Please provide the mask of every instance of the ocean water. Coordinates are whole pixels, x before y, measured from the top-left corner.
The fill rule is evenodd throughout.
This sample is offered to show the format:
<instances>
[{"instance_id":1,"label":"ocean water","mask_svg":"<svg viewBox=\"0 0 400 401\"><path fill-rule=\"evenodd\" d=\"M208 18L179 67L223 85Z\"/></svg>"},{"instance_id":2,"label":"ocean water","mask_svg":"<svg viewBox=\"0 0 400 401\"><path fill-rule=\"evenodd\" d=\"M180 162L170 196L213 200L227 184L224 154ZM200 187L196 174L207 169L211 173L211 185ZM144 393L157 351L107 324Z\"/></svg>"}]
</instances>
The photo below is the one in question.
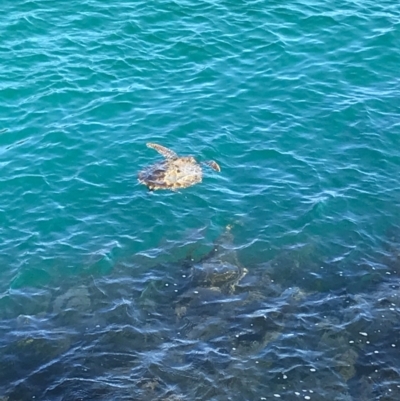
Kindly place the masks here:
<instances>
[{"instance_id":1,"label":"ocean water","mask_svg":"<svg viewBox=\"0 0 400 401\"><path fill-rule=\"evenodd\" d=\"M5 0L0 15L0 400L297 400L392 401L400 398L400 293L400 51L400 5L393 1L192 1L104 1ZM203 183L176 191L150 191L136 180L138 172L163 158L145 143L155 142L201 161L216 160L222 168L220 173L204 167Z\"/></svg>"}]
</instances>

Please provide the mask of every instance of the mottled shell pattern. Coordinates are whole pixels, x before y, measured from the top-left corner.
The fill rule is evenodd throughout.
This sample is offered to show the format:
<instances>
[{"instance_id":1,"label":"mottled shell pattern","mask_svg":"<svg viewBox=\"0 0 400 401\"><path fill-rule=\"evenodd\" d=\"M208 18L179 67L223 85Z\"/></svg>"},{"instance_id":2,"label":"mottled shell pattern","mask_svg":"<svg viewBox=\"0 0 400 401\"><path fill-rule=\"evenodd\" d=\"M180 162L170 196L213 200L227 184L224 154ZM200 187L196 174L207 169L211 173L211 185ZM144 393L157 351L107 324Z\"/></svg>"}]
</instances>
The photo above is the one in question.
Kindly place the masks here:
<instances>
[{"instance_id":1,"label":"mottled shell pattern","mask_svg":"<svg viewBox=\"0 0 400 401\"><path fill-rule=\"evenodd\" d=\"M201 182L203 173L201 164L197 162L195 158L191 156L186 156L180 157L173 151L160 145L153 143L147 143L147 146L154 149L164 156L165 159L145 169L138 174L138 178L139 182L147 186L150 190L165 189L175 190L181 188L185 188ZM206 164L216 171L220 171L219 165L214 161L207 161Z\"/></svg>"}]
</instances>

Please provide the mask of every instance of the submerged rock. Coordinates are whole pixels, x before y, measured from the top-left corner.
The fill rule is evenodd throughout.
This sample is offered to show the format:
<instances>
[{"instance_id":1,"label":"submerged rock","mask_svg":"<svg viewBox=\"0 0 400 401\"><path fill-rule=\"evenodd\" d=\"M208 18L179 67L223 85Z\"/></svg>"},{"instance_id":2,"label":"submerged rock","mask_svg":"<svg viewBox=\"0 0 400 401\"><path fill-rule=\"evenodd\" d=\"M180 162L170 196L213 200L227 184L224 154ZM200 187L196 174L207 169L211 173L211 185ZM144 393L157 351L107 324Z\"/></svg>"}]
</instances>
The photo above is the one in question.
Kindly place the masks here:
<instances>
[{"instance_id":1,"label":"submerged rock","mask_svg":"<svg viewBox=\"0 0 400 401\"><path fill-rule=\"evenodd\" d=\"M53 304L53 312L58 314L67 310L71 309L75 311L82 312L88 312L91 308L91 303L89 291L86 287L80 286L69 289L66 293L61 295L56 298Z\"/></svg>"}]
</instances>

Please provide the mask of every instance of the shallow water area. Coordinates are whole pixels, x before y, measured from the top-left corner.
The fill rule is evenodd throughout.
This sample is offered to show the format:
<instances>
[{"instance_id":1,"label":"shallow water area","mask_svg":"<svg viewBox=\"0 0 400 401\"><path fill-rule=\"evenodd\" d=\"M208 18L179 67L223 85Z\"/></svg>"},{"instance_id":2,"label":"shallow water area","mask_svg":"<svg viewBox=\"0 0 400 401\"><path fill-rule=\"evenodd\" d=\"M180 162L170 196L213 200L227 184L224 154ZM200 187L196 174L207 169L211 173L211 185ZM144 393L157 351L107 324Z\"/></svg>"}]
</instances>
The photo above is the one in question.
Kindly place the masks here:
<instances>
[{"instance_id":1,"label":"shallow water area","mask_svg":"<svg viewBox=\"0 0 400 401\"><path fill-rule=\"evenodd\" d=\"M279 273L287 269L305 271L308 264L317 259L315 254L288 251L265 264L246 269L237 258L230 233L219 238L209 252L196 260L192 258L166 263L134 277L126 275L126 265L117 266L114 274L104 277L89 277L78 282L71 278L58 287L30 293L15 291L8 295L9 308L1 308L1 338L2 368L0 372L0 383L7 383L1 390L11 399L26 399L32 395L39 399L146 399L175 400L187 398L196 399L274 399L354 400L373 399L396 400L400 393L397 369L399 344L397 340L400 312L400 284L398 272L399 262L393 260L386 279L376 277L365 285L365 291L359 291L358 283L354 283L355 292L351 292L352 286L325 292L316 289L322 284L314 282L316 288L295 286L287 287L285 278ZM229 260L236 260L238 270L229 275L218 268Z\"/></svg>"},{"instance_id":2,"label":"shallow water area","mask_svg":"<svg viewBox=\"0 0 400 401\"><path fill-rule=\"evenodd\" d=\"M398 400L400 389L398 344L399 319L400 227L399 212L400 184L399 77L400 7L392 2L351 1L328 2L292 1L280 4L261 0L236 2L167 1L162 3L120 0L108 5L98 0L61 4L52 0L5 1L0 18L0 164L2 171L0 182L0 400L230 400ZM138 173L161 159L146 143L156 142L183 156L191 155L201 162L216 160L222 171L204 170L201 183L178 191L149 191L137 181Z\"/></svg>"}]
</instances>

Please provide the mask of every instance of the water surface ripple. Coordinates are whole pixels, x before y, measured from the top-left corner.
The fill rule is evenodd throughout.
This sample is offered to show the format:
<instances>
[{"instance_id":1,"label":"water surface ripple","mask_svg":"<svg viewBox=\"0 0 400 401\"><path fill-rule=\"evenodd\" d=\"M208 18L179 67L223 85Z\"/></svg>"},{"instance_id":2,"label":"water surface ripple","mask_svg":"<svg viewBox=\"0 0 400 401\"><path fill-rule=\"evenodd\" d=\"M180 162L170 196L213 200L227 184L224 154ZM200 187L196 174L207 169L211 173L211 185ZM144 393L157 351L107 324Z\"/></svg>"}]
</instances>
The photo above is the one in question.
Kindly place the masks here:
<instances>
[{"instance_id":1,"label":"water surface ripple","mask_svg":"<svg viewBox=\"0 0 400 401\"><path fill-rule=\"evenodd\" d=\"M6 0L0 16L0 194L0 362L0 393L9 400L147 399L168 400L302 399L319 400L399 400L400 382L396 335L399 319L398 277L399 273L400 125L399 121L400 7L395 2L351 1L199 1L187 0L156 2L118 0L109 5L98 0L59 2L48 0ZM180 155L193 154L200 160L216 160L223 170L219 174L207 169L202 184L181 191L151 193L137 182L137 171L162 158L145 144L151 140L171 148Z\"/></svg>"}]
</instances>

